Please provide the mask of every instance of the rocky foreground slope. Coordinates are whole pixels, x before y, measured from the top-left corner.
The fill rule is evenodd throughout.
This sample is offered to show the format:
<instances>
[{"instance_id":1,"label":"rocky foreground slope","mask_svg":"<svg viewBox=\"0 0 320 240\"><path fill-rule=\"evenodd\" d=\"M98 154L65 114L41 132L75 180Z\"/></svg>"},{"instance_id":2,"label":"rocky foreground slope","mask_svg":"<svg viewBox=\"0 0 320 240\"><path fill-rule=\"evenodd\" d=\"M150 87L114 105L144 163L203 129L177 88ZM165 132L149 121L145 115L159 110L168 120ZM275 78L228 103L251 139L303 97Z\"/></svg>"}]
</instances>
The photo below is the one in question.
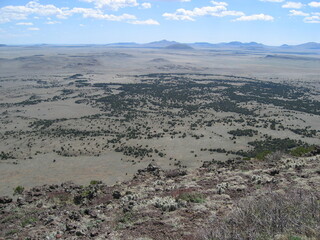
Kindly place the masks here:
<instances>
[{"instance_id":1,"label":"rocky foreground slope","mask_svg":"<svg viewBox=\"0 0 320 240\"><path fill-rule=\"evenodd\" d=\"M81 186L70 183L64 183L60 185L46 185L25 191L14 200L8 197L0 197L0 239L145 239L245 239L286 239L290 240L309 239L320 239L320 156L318 151L306 157L296 158L282 155L281 160L271 156L266 161L250 160L234 160L226 162L205 162L201 168L192 172L177 170L164 171L155 165L150 164L147 168L139 171L132 180L115 186L108 186L98 181L93 181L87 186Z\"/></svg>"}]
</instances>

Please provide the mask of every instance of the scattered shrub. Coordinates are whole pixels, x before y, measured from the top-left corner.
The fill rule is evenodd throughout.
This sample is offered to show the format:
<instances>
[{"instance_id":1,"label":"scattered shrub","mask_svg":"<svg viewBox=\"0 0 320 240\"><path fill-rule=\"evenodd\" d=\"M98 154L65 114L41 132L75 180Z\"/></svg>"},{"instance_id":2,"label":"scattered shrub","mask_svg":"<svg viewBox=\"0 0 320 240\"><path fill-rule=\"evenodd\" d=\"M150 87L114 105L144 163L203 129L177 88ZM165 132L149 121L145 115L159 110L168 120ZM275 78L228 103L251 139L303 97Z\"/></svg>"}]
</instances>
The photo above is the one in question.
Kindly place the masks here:
<instances>
[{"instance_id":1,"label":"scattered shrub","mask_svg":"<svg viewBox=\"0 0 320 240\"><path fill-rule=\"evenodd\" d=\"M301 190L288 192L284 194L274 192L270 192L258 197L253 197L240 201L234 209L223 219L214 219L212 225L209 230L204 239L209 240L243 240L241 239L254 240L259 239L264 240L275 239L276 235L286 235L291 237L285 239L293 240L304 239L305 236L310 239L320 239L320 194ZM296 236L303 236L301 238Z\"/></svg>"},{"instance_id":2,"label":"scattered shrub","mask_svg":"<svg viewBox=\"0 0 320 240\"><path fill-rule=\"evenodd\" d=\"M314 146L306 147L300 146L298 147L297 147L290 152L291 155L299 157L304 155L312 151L313 149L314 151Z\"/></svg>"},{"instance_id":3,"label":"scattered shrub","mask_svg":"<svg viewBox=\"0 0 320 240\"><path fill-rule=\"evenodd\" d=\"M90 185L97 185L103 183L101 181L97 180L91 180L90 183Z\"/></svg>"},{"instance_id":4,"label":"scattered shrub","mask_svg":"<svg viewBox=\"0 0 320 240\"><path fill-rule=\"evenodd\" d=\"M174 210L178 209L178 205L177 201L174 198L170 197L166 197L160 198L162 197L155 197L152 201L153 205L157 208L159 208L163 211L176 211Z\"/></svg>"},{"instance_id":5,"label":"scattered shrub","mask_svg":"<svg viewBox=\"0 0 320 240\"><path fill-rule=\"evenodd\" d=\"M24 187L23 187L19 185L20 186L17 186L14 190L14 195L21 195L23 193L24 189Z\"/></svg>"},{"instance_id":6,"label":"scattered shrub","mask_svg":"<svg viewBox=\"0 0 320 240\"><path fill-rule=\"evenodd\" d=\"M183 200L188 202L197 203L203 203L205 202L205 198L202 194L198 193L183 193L179 195L177 199L179 200Z\"/></svg>"}]
</instances>

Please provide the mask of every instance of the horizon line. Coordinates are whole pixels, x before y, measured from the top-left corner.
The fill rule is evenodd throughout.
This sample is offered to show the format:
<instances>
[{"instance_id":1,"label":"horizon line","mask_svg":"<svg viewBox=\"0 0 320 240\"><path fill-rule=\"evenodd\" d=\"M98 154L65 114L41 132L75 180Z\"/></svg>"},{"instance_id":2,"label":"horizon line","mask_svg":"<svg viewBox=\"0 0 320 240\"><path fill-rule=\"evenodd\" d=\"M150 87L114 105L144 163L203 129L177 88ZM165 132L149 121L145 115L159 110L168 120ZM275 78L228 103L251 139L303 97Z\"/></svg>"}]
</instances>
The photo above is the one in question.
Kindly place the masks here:
<instances>
[{"instance_id":1,"label":"horizon line","mask_svg":"<svg viewBox=\"0 0 320 240\"><path fill-rule=\"evenodd\" d=\"M217 43L203 41L191 42L180 42L173 40L169 40L163 39L161 40L154 41L148 42L134 42L130 41L126 42L126 41L121 42L97 43L26 43L16 44L0 43L0 46L29 46L45 45L60 46L64 46L68 45L73 46L94 45L100 46L102 45L123 44L132 44L143 45L147 44L160 42L164 41L169 42L173 42L181 44L199 44L199 43L216 45L220 44L239 43L244 44L248 44L252 43L264 45L264 46L279 47L285 45L292 46L296 46L311 43L320 44L319 42L312 42L314 41L300 43L291 45L287 43L285 43L277 45L269 45L264 43L252 41L248 42L237 41L237 40L226 42L215 42Z\"/></svg>"}]
</instances>

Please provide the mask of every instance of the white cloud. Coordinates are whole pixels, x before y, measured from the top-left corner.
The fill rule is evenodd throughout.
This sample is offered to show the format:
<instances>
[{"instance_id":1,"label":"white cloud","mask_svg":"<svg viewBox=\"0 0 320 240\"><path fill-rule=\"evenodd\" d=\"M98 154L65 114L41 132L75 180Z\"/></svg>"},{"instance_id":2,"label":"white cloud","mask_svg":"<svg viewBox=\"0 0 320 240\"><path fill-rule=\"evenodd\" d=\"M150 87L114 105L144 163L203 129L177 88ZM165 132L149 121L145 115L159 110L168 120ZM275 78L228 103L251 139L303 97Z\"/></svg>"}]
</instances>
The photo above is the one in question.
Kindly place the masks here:
<instances>
[{"instance_id":1,"label":"white cloud","mask_svg":"<svg viewBox=\"0 0 320 240\"><path fill-rule=\"evenodd\" d=\"M286 2L283 6L282 4L282 8L290 8L299 9L303 7L305 5L300 2Z\"/></svg>"},{"instance_id":2,"label":"white cloud","mask_svg":"<svg viewBox=\"0 0 320 240\"><path fill-rule=\"evenodd\" d=\"M150 3L145 2L141 4L142 8L147 9L152 7L151 4L152 3Z\"/></svg>"},{"instance_id":3,"label":"white cloud","mask_svg":"<svg viewBox=\"0 0 320 240\"><path fill-rule=\"evenodd\" d=\"M187 10L182 8L178 9L173 13L164 13L163 16L164 17L169 20L180 20L195 21L195 17L206 16L222 17L229 16L241 16L246 15L242 12L238 11L231 11L227 9L227 3L223 2L218 2L212 1L211 3L215 6L208 6L197 8L192 9L194 10Z\"/></svg>"},{"instance_id":4,"label":"white cloud","mask_svg":"<svg viewBox=\"0 0 320 240\"><path fill-rule=\"evenodd\" d=\"M94 3L96 8L100 8L107 7L111 9L116 11L117 10L120 8L130 7L134 7L139 5L136 0L80 0L82 1L92 3Z\"/></svg>"},{"instance_id":5,"label":"white cloud","mask_svg":"<svg viewBox=\"0 0 320 240\"><path fill-rule=\"evenodd\" d=\"M133 15L129 14L116 15L110 14L104 14L101 10L97 9L83 8L74 8L69 12L72 14L83 14L81 15L85 18L91 18L103 20L114 21L121 21L130 20L134 20L137 18Z\"/></svg>"},{"instance_id":6,"label":"white cloud","mask_svg":"<svg viewBox=\"0 0 320 240\"><path fill-rule=\"evenodd\" d=\"M159 22L152 19L147 19L149 20L144 20L140 21L140 20L133 21L129 21L128 23L140 25L160 25L160 24Z\"/></svg>"},{"instance_id":7,"label":"white cloud","mask_svg":"<svg viewBox=\"0 0 320 240\"><path fill-rule=\"evenodd\" d=\"M290 10L290 14L288 15L293 16L309 16L309 13L305 13L305 12L294 10Z\"/></svg>"},{"instance_id":8,"label":"white cloud","mask_svg":"<svg viewBox=\"0 0 320 240\"><path fill-rule=\"evenodd\" d=\"M304 22L307 23L320 23L320 16L315 16L317 15L313 16L312 16L304 18Z\"/></svg>"},{"instance_id":9,"label":"white cloud","mask_svg":"<svg viewBox=\"0 0 320 240\"><path fill-rule=\"evenodd\" d=\"M218 17L233 16L244 16L245 14L243 12L239 11L223 11L216 13L210 15Z\"/></svg>"},{"instance_id":10,"label":"white cloud","mask_svg":"<svg viewBox=\"0 0 320 240\"><path fill-rule=\"evenodd\" d=\"M40 29L36 27L31 27L27 29L30 31L39 31Z\"/></svg>"},{"instance_id":11,"label":"white cloud","mask_svg":"<svg viewBox=\"0 0 320 240\"><path fill-rule=\"evenodd\" d=\"M255 15L246 16L242 16L234 20L235 21L258 21L256 20L263 21L272 21L275 19L272 16L263 14L253 14Z\"/></svg>"},{"instance_id":12,"label":"white cloud","mask_svg":"<svg viewBox=\"0 0 320 240\"><path fill-rule=\"evenodd\" d=\"M16 23L16 25L28 26L32 26L34 24L30 22L18 22L20 23Z\"/></svg>"},{"instance_id":13,"label":"white cloud","mask_svg":"<svg viewBox=\"0 0 320 240\"><path fill-rule=\"evenodd\" d=\"M66 10L68 9L58 8L53 5L42 5L37 2L39 1L30 1L30 2L23 6L13 6L11 5L0 8L0 23L10 22L14 20L21 20L26 19L30 15L47 16L51 16L53 15L62 18L67 16Z\"/></svg>"},{"instance_id":14,"label":"white cloud","mask_svg":"<svg viewBox=\"0 0 320 240\"><path fill-rule=\"evenodd\" d=\"M185 21L183 20L190 21L195 21L195 19L194 19L189 16L176 14L177 13L164 13L162 16L166 18L168 20L180 20Z\"/></svg>"},{"instance_id":15,"label":"white cloud","mask_svg":"<svg viewBox=\"0 0 320 240\"><path fill-rule=\"evenodd\" d=\"M224 2L221 2L211 1L212 4L218 6L226 6L224 7L228 6L228 3Z\"/></svg>"},{"instance_id":16,"label":"white cloud","mask_svg":"<svg viewBox=\"0 0 320 240\"><path fill-rule=\"evenodd\" d=\"M49 21L46 22L46 24L56 24L61 22L57 21L51 20L50 15L60 19L65 19L75 14L79 14L86 18L91 18L112 21L119 21L136 20L136 16L129 14L116 15L110 14L105 14L101 9L85 8L58 8L53 5L42 5L37 2L39 1L31 1L24 6L6 6L0 9L0 23L4 23L19 20L24 20L31 16L34 18L39 19L39 15L41 17L45 16Z\"/></svg>"},{"instance_id":17,"label":"white cloud","mask_svg":"<svg viewBox=\"0 0 320 240\"><path fill-rule=\"evenodd\" d=\"M58 21L47 21L46 24L51 25L62 23Z\"/></svg>"},{"instance_id":18,"label":"white cloud","mask_svg":"<svg viewBox=\"0 0 320 240\"><path fill-rule=\"evenodd\" d=\"M261 0L259 1L266 2L273 2L277 3L284 2L284 0Z\"/></svg>"},{"instance_id":19,"label":"white cloud","mask_svg":"<svg viewBox=\"0 0 320 240\"><path fill-rule=\"evenodd\" d=\"M311 7L320 7L320 2L318 2L312 1L314 2L310 2L308 5Z\"/></svg>"}]
</instances>

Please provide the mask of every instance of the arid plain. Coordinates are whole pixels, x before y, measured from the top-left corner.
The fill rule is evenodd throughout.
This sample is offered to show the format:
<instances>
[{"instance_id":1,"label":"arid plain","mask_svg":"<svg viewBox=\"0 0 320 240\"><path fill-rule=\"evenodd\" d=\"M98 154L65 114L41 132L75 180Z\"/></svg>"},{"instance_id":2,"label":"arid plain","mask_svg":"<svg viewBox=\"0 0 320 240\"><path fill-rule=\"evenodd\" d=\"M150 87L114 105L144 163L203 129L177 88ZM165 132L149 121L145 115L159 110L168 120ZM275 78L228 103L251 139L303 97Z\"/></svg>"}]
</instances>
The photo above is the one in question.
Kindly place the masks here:
<instances>
[{"instance_id":1,"label":"arid plain","mask_svg":"<svg viewBox=\"0 0 320 240\"><path fill-rule=\"evenodd\" d=\"M268 150L284 151L302 145L320 145L320 55L315 51L308 53L278 53L260 50L197 49L189 50L133 48L114 48L103 46L44 46L1 47L0 52L0 153L0 195L12 194L15 187L20 185L27 188L38 185L57 183L71 180L79 184L87 184L92 180L101 180L108 184L130 179L137 170L145 167L151 162L155 162L165 169L173 168L196 169L205 161L214 159L224 161L229 159L258 157Z\"/></svg>"}]
</instances>

